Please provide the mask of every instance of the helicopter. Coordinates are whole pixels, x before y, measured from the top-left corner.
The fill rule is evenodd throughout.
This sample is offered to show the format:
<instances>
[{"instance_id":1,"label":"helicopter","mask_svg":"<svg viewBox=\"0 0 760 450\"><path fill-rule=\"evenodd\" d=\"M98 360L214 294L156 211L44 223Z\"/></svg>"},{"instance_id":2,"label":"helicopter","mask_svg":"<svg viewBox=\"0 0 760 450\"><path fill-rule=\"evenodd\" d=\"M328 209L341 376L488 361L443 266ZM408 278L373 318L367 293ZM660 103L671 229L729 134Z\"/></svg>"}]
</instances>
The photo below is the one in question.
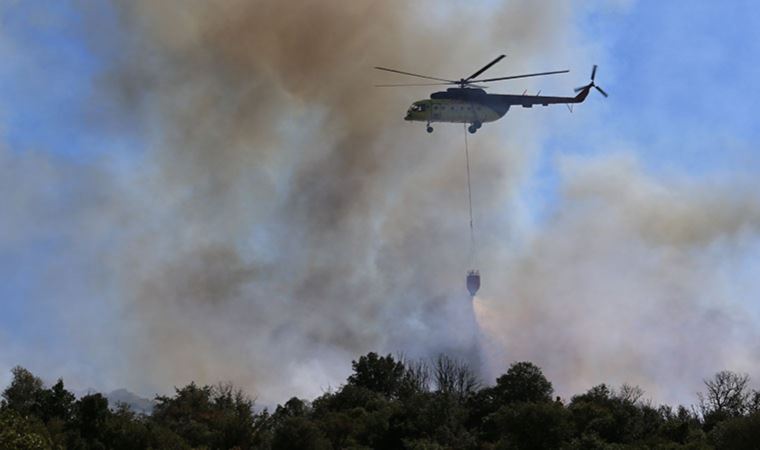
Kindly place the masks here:
<instances>
[{"instance_id":1,"label":"helicopter","mask_svg":"<svg viewBox=\"0 0 760 450\"><path fill-rule=\"evenodd\" d=\"M483 79L476 78L507 56L501 55L468 77L453 80L412 73L390 68L376 66L374 69L436 81L437 83L387 84L374 85L376 87L432 86L455 85L447 90L431 93L430 99L415 101L408 110L403 120L409 121L426 122L428 134L433 132L432 123L440 122L469 124L468 131L473 134L485 123L496 121L505 115L512 106L520 106L531 109L534 105L565 104L572 110L570 105L583 102L593 87L605 97L609 97L607 93L595 84L597 65L593 66L590 83L575 89L576 95L572 97L529 95L490 94L485 91L486 87L476 83L482 83L566 73L570 70L562 70Z\"/></svg>"}]
</instances>

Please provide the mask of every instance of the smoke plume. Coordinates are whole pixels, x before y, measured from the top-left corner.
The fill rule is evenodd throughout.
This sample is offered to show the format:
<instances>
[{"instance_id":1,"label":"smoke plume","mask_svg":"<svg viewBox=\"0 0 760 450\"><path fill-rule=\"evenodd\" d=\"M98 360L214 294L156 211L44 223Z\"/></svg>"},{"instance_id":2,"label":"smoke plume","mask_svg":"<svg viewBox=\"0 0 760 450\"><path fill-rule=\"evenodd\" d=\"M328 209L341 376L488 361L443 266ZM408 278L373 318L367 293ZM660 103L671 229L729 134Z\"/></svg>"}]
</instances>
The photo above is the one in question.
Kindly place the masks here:
<instances>
[{"instance_id":1,"label":"smoke plume","mask_svg":"<svg viewBox=\"0 0 760 450\"><path fill-rule=\"evenodd\" d=\"M85 384L108 378L109 388L128 386L148 394L191 381L232 380L269 404L293 395L311 397L346 378L350 360L367 351L402 352L411 357L468 354L475 343L464 280L468 267L469 243L462 128L439 126L433 136L402 121L404 109L429 90L377 90L372 83L402 81L370 69L377 64L445 77L465 76L500 53L508 52L508 72L545 69L534 65L584 55L588 48L573 28L572 6L565 2L506 2L494 5L351 1L135 1L115 2L118 30L102 29L94 15L86 24L94 53L107 54L112 64L99 80L96 103L109 106L92 123L140 136L126 163L104 158L87 164L1 150L0 171L8 220L0 221L0 248L25 249L54 233L62 260L40 275L41 288L30 296L36 307L49 308L83 357L78 366L55 357L44 368ZM522 240L519 194L541 145L539 115L509 114L509 134L485 127L470 141L484 290L476 304L485 336L490 378L514 360L527 359L541 364L563 393L603 381L634 382L651 389L750 361L753 316L730 288L730 261L758 248L746 249L760 226L760 200L732 181L713 187L690 181L665 183L648 177L628 158L566 162L562 195L553 217Z\"/></svg>"},{"instance_id":2,"label":"smoke plume","mask_svg":"<svg viewBox=\"0 0 760 450\"><path fill-rule=\"evenodd\" d=\"M759 288L753 272L760 249L757 238L760 231L760 200L748 180L696 181L671 177L667 182L645 175L632 155L618 154L596 160L576 159L563 161L563 190L557 211L502 274L499 294L479 299L478 314L493 341L487 344L513 359L530 359L542 365L565 393L580 392L602 381L615 384L630 383L642 385L654 399L671 402L688 401L700 388L700 378L707 378L719 367L729 367L738 372L758 372L757 323L759 311L751 296Z\"/></svg>"},{"instance_id":3,"label":"smoke plume","mask_svg":"<svg viewBox=\"0 0 760 450\"><path fill-rule=\"evenodd\" d=\"M119 287L130 332L125 354L155 383L227 377L278 398L293 392L313 394L344 377L349 359L372 349L424 357L441 351L462 352L471 346L471 322L451 323L451 310L467 305L462 286L468 250L461 129L431 138L405 126L400 119L411 99L409 91L372 89L374 64L395 65L434 74L461 71L459 60L487 62L494 54L476 50L466 37L460 46L441 47L454 36L465 36L468 20L479 20L495 40L519 39L521 53L550 47L546 35L525 24L557 26L566 10L532 7L525 3L502 7L492 16L448 17L427 23L422 13L393 2L230 2L212 6L207 2L142 2L121 3L120 13L134 41L106 82L106 90L127 108L122 112L152 121L150 165L131 204L141 212L119 254ZM510 194L529 148L484 142L475 170L481 182L495 188L480 197L485 205L498 205Z\"/></svg>"}]
</instances>

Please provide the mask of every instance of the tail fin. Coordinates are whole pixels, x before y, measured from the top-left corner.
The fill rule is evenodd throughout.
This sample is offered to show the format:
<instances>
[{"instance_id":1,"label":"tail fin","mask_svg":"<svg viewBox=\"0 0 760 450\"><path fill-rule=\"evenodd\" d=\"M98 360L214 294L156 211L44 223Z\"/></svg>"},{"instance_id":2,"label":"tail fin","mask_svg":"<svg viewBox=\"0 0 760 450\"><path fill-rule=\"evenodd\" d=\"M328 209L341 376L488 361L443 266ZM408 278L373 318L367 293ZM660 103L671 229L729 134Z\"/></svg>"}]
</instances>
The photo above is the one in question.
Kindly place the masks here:
<instances>
[{"instance_id":1,"label":"tail fin","mask_svg":"<svg viewBox=\"0 0 760 450\"><path fill-rule=\"evenodd\" d=\"M574 102L579 103L583 102L589 94L590 90L593 85L588 85L584 87L583 87L579 93L574 97Z\"/></svg>"},{"instance_id":2,"label":"tail fin","mask_svg":"<svg viewBox=\"0 0 760 450\"><path fill-rule=\"evenodd\" d=\"M597 89L604 97L608 97L608 94L602 89L595 84L595 77L597 70L597 65L594 65L592 69L590 84L576 88L575 91L580 93L574 97L574 102L580 103L584 101L592 87L593 88Z\"/></svg>"}]
</instances>

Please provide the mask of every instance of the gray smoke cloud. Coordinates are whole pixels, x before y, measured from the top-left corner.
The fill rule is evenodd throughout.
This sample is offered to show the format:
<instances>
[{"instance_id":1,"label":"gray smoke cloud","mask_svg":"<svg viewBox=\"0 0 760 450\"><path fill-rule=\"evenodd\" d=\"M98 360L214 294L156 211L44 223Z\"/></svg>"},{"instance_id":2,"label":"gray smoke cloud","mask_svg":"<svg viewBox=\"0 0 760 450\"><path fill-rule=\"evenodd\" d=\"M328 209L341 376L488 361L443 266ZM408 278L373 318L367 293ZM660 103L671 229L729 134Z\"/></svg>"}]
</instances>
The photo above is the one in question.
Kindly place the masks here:
<instances>
[{"instance_id":1,"label":"gray smoke cloud","mask_svg":"<svg viewBox=\"0 0 760 450\"><path fill-rule=\"evenodd\" d=\"M140 212L118 257L119 282L129 339L124 347L127 359L140 368L132 382L172 383L230 378L272 400L296 393L311 395L345 378L350 359L371 349L426 357L442 351L466 353L473 346L471 323L452 312L468 306L462 283L467 264L465 185L461 129L430 137L404 126L400 118L412 98L409 91L371 89L373 64L394 65L430 73L458 73L462 60L487 62L495 53L474 49L475 37L463 38L459 46L441 47L455 36L465 36L469 20L480 21L489 41L517 41L520 53L551 49L551 33L538 30L557 29L569 9L532 6L527 2L502 6L486 15L470 12L425 23L425 7L418 11L393 2L226 2L223 6L200 2L145 2L120 3L122 18L135 37L122 62L107 80L106 89L129 107L124 113L147 118L158 130L152 137L151 166L130 203ZM481 182L496 188L480 195L481 204L498 206L511 194L533 145L498 144L492 139L479 144L476 174Z\"/></svg>"},{"instance_id":2,"label":"gray smoke cloud","mask_svg":"<svg viewBox=\"0 0 760 450\"><path fill-rule=\"evenodd\" d=\"M462 129L440 126L432 136L400 120L407 105L430 91L373 89L371 84L389 79L370 68L382 65L448 77L470 72L502 52L510 54L503 72L542 69L546 61L567 61L589 51L573 26L571 5L566 2L513 2L464 8L426 3L318 1L265 2L145 1L116 2L121 29L114 49L97 22L87 23L94 47L117 60L101 81L99 102L112 106L110 116L89 118L102 126L136 130L147 144L127 167L105 160L84 166L35 155L16 162L7 150L0 154L4 198L13 201L1 228L6 246L22 250L34 237L63 232L62 265L41 276L40 306L49 307L89 362L73 368L62 356L38 365L82 384L108 378L109 388L127 386L149 394L181 383L233 380L268 404L295 395L310 397L345 380L351 359L367 351L403 352L412 357L471 354L475 340L464 283L469 251ZM695 182L665 184L646 176L628 158L568 162L556 215L524 236L518 198L540 148L540 116L509 114L509 134L485 127L471 141L480 262L487 288L476 302L487 361L484 376L492 377L515 359L539 362L563 393L579 391L601 381L638 383L659 396L683 375L696 383L713 371L750 361L739 349L753 337L743 304L736 304L714 267L742 251L740 240L754 238L759 202L743 187L729 181L716 188ZM75 207L58 212L61 186ZM720 333L730 324L734 334Z\"/></svg>"},{"instance_id":3,"label":"gray smoke cloud","mask_svg":"<svg viewBox=\"0 0 760 450\"><path fill-rule=\"evenodd\" d=\"M757 323L760 311L754 301L758 287L756 277L760 223L760 199L749 180L719 179L697 181L672 176L665 180L647 176L631 154L614 154L605 158L565 160L562 165L563 187L557 210L505 272L498 294L481 298L477 304L479 319L493 340L488 344L514 359L531 359L542 365L564 394L580 392L601 381L620 385L626 382L642 385L656 401L687 402L702 388L701 381L723 366L741 372L758 373Z\"/></svg>"}]
</instances>

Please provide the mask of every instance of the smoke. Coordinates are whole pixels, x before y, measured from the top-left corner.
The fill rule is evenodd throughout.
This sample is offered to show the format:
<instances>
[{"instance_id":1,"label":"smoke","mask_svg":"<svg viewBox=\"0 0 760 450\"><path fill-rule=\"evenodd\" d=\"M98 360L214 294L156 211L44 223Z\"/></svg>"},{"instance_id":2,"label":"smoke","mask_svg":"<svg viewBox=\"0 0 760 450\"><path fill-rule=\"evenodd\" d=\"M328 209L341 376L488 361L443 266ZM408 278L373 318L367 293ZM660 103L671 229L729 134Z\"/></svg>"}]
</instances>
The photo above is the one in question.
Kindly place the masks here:
<instances>
[{"instance_id":1,"label":"smoke","mask_svg":"<svg viewBox=\"0 0 760 450\"><path fill-rule=\"evenodd\" d=\"M384 75L371 71L374 65L390 65L433 74L455 74L478 67L497 55L503 42L515 41L515 55L562 50L545 30L557 28L569 10L520 2L491 9L451 9L432 3L411 8L399 2L224 2L143 2L119 2L119 15L129 34L117 65L104 80L103 93L123 106L117 119L147 130L150 148L136 185L119 204L129 215L120 249L113 255L125 338L120 347L133 369L129 385L151 382L150 388L195 380L231 379L260 394L264 402L294 394L309 396L345 378L350 360L365 351L403 352L410 356L430 356L442 351L467 354L473 345L472 321L458 312L467 301L463 285L468 249L462 129L442 130L430 137L400 120L409 102L428 93L371 88ZM483 206L503 204L513 193L536 143L501 142L483 133L474 170L482 185L494 187L479 196ZM470 35L475 21L498 50L474 46L483 38ZM437 10L441 17L426 21L427 8Z\"/></svg>"},{"instance_id":2,"label":"smoke","mask_svg":"<svg viewBox=\"0 0 760 450\"><path fill-rule=\"evenodd\" d=\"M367 351L402 352L411 357L470 354L475 340L464 282L469 252L463 136L458 126L438 126L432 136L402 121L404 108L430 90L380 90L371 84L395 80L370 68L381 65L447 77L465 76L500 53L508 53L504 71L543 70L543 63L583 55L586 47L573 28L572 5L560 1L444 6L438 2L300 1L116 1L119 29L104 29L95 14L86 23L93 49L113 63L99 80L97 99L109 113L87 118L97 125L140 136L128 163L102 159L86 165L44 156L0 154L0 184L9 213L0 223L0 246L19 252L54 233L61 259L43 274L31 307L49 308L51 319L33 319L33 329L52 327L72 341L81 355L77 368L62 355L45 362L45 370L85 384L107 379L110 388L127 386L149 394L191 381L233 380L268 404L295 395L310 397L346 379L350 360ZM645 176L631 159L571 161L564 166L564 190L554 217L523 241L519 196L541 144L539 115L510 114L508 134L486 126L470 141L484 298L476 300L493 372L520 358L538 362L565 393L602 381L630 381L651 389L689 379L750 359L737 349L754 337L744 303L737 302L722 277L734 272L714 268L750 251L759 215L757 199L731 181L715 187L693 182L663 183Z\"/></svg>"},{"instance_id":3,"label":"smoke","mask_svg":"<svg viewBox=\"0 0 760 450\"><path fill-rule=\"evenodd\" d=\"M673 402L689 401L702 387L699 382L723 366L749 373L758 372L757 321L760 313L751 295L758 287L753 273L760 250L760 200L748 180L726 180L696 181L672 176L666 181L646 176L633 157L624 153L598 159L572 159L562 162L563 188L556 212L509 267L497 292L509 292L480 299L478 316L494 341L489 343L513 359L532 359L543 366L564 395L580 392L602 381L615 384L630 383L640 384L655 400Z\"/></svg>"}]
</instances>

